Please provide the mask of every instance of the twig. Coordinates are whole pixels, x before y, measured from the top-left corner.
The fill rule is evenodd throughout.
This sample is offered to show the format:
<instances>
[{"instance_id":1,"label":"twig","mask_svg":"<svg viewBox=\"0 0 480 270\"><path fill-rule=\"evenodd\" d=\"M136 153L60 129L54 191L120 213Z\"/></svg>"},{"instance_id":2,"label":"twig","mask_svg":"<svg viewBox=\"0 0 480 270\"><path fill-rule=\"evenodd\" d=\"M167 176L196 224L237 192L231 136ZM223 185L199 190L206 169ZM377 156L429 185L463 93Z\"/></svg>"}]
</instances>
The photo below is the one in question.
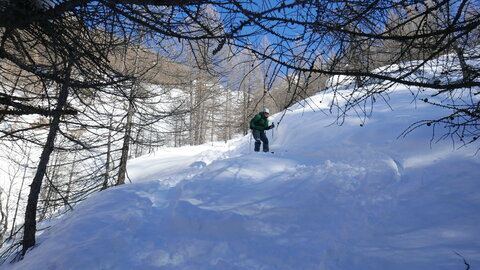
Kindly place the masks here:
<instances>
[{"instance_id":1,"label":"twig","mask_svg":"<svg viewBox=\"0 0 480 270\"><path fill-rule=\"evenodd\" d=\"M456 254L463 259L464 264L467 266L466 270L469 270L470 269L470 265L462 255L461 255L457 252L454 253Z\"/></svg>"}]
</instances>

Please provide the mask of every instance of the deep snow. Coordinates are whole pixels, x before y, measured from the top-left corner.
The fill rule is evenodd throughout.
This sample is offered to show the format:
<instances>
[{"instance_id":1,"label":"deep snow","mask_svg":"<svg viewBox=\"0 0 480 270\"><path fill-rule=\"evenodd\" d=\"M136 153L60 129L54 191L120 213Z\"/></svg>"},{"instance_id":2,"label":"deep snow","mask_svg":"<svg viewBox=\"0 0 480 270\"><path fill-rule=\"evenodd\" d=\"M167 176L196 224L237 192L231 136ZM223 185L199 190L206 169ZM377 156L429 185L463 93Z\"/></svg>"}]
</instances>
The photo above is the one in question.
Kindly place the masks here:
<instances>
[{"instance_id":1,"label":"deep snow","mask_svg":"<svg viewBox=\"0 0 480 270\"><path fill-rule=\"evenodd\" d=\"M253 143L249 135L228 142L159 150L153 154L129 161L129 175L134 183L100 192L79 205L75 210L58 219L51 228L39 236L38 245L20 263L5 265L0 269L299 269L420 269L424 270L467 269L460 253L475 270L480 266L480 162L475 146L459 147L448 140L430 143L432 128L423 127L415 130L406 137L397 137L413 122L436 117L442 113L441 109L414 102L409 91L398 85L388 105L379 101L365 123L355 115L347 116L341 127L334 123L337 116L324 113L334 96L327 94L314 96L305 104L294 105L274 130L267 132L274 154L252 152ZM271 118L276 124L282 115L278 114Z\"/></svg>"}]
</instances>

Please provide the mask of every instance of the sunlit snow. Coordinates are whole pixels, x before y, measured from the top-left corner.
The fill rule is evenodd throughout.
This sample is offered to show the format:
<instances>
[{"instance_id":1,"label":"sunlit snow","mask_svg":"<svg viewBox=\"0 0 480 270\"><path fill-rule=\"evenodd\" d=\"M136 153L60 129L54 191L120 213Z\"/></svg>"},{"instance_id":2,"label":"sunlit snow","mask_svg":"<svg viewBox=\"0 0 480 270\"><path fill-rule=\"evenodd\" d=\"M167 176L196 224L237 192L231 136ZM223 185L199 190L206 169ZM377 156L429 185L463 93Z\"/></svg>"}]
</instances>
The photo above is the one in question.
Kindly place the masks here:
<instances>
[{"instance_id":1,"label":"sunlit snow","mask_svg":"<svg viewBox=\"0 0 480 270\"><path fill-rule=\"evenodd\" d=\"M0 269L304 269L366 269L419 269L423 270L466 269L462 255L475 270L480 266L480 159L474 146L459 148L448 140L431 143L432 128L422 127L405 136L399 136L412 122L436 117L443 112L439 109L415 103L410 92L399 86L390 95L389 105L379 100L372 115L363 120L351 111L340 126L335 123L336 117L323 111L334 98L330 95L320 94L291 108L279 124L281 113L271 117L277 128L267 132L274 153L253 153L253 143L249 135L227 142L188 147L163 149L149 155L130 161L128 171L133 183L100 192L79 205L76 209L57 220L53 226L39 236L38 244L20 263L5 265Z\"/></svg>"}]
</instances>

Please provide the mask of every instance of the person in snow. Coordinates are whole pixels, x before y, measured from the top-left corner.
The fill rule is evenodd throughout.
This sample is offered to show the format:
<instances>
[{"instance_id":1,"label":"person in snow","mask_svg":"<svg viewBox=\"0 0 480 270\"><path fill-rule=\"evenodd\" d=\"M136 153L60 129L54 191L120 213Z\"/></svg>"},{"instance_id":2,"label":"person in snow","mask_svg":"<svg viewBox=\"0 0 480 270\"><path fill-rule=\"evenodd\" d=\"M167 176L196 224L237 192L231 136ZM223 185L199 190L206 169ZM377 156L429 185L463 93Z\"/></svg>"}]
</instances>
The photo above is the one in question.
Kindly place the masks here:
<instances>
[{"instance_id":1,"label":"person in snow","mask_svg":"<svg viewBox=\"0 0 480 270\"><path fill-rule=\"evenodd\" d=\"M253 117L250 122L250 127L252 130L252 134L255 141L255 145L254 150L255 152L259 152L261 143L263 142L263 151L268 153L269 149L269 144L268 139L266 135L265 130L268 130L274 127L274 124L269 125L268 122L269 111L267 107L264 110Z\"/></svg>"}]
</instances>

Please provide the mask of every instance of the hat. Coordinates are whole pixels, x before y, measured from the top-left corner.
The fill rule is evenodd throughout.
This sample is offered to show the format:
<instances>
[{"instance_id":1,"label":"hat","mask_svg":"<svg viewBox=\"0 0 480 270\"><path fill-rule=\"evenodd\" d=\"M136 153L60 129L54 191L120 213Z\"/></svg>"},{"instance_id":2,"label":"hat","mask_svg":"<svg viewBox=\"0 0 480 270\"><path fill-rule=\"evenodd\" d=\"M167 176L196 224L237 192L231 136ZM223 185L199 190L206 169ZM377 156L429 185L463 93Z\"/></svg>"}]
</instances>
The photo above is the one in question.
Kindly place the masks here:
<instances>
[{"instance_id":1,"label":"hat","mask_svg":"<svg viewBox=\"0 0 480 270\"><path fill-rule=\"evenodd\" d=\"M264 108L263 112L265 113L269 113L269 109L268 108Z\"/></svg>"}]
</instances>

